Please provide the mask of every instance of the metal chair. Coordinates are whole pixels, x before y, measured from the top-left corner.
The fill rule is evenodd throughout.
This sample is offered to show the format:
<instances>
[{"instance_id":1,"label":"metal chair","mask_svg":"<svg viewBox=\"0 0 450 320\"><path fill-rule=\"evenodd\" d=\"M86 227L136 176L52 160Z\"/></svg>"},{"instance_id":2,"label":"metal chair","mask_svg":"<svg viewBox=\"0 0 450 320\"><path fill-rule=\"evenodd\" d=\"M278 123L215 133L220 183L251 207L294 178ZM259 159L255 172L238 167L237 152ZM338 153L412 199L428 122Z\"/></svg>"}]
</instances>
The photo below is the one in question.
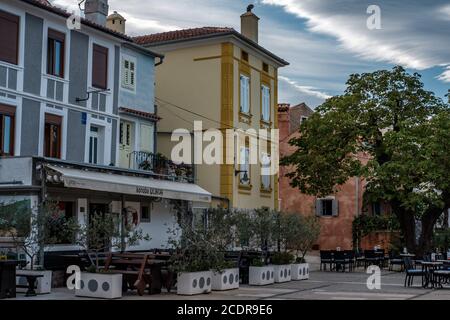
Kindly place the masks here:
<instances>
[{"instance_id":1,"label":"metal chair","mask_svg":"<svg viewBox=\"0 0 450 320\"><path fill-rule=\"evenodd\" d=\"M424 270L420 269L415 269L413 265L412 261L410 257L406 257L402 260L404 260L405 272L406 273L404 287L408 286L408 287L412 286L414 281L414 277L419 276L422 278L422 285L423 285L425 273Z\"/></svg>"},{"instance_id":2,"label":"metal chair","mask_svg":"<svg viewBox=\"0 0 450 320\"><path fill-rule=\"evenodd\" d=\"M323 265L323 270L326 271L326 267L328 263L330 267L330 271L334 270L333 269L333 263L334 263L333 259L333 255L332 251L327 251L321 250L320 253L320 258L321 260L320 265L320 269L322 272L322 267Z\"/></svg>"}]
</instances>

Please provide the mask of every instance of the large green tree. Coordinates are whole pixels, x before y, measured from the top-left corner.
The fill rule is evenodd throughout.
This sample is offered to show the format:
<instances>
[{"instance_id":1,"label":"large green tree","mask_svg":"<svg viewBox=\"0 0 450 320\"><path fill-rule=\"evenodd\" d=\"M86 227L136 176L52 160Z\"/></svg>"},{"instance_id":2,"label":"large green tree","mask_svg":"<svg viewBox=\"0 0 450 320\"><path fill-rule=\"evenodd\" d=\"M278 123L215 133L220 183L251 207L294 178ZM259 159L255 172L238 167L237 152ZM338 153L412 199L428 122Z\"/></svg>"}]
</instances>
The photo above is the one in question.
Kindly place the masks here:
<instances>
[{"instance_id":1,"label":"large green tree","mask_svg":"<svg viewBox=\"0 0 450 320\"><path fill-rule=\"evenodd\" d=\"M402 67L398 66L390 70L382 70L371 73L351 75L347 83L347 89L343 95L332 97L316 109L316 113L301 126L299 137L291 140L290 144L297 148L293 154L282 159L281 164L292 169L287 175L291 180L292 186L298 188L304 193L316 196L324 196L332 193L350 178L358 176L366 178L365 201L383 200L388 202L399 221L407 249L420 253L430 250L433 230L437 220L450 206L450 110L449 105L429 91L425 90L419 74L409 74Z\"/></svg>"}]
</instances>

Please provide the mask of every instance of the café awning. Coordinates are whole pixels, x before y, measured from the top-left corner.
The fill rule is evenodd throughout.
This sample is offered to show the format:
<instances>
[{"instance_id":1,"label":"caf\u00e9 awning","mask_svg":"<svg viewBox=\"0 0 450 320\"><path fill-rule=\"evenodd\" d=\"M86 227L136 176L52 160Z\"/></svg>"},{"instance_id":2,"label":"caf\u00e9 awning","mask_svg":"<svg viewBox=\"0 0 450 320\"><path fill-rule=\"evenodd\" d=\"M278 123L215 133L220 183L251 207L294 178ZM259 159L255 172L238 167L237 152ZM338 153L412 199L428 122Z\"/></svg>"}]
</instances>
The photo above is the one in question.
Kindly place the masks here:
<instances>
[{"instance_id":1,"label":"caf\u00e9 awning","mask_svg":"<svg viewBox=\"0 0 450 320\"><path fill-rule=\"evenodd\" d=\"M111 173L91 171L47 165L48 168L60 174L65 187L71 188L107 192L121 194L135 195L145 197L154 197L199 202L211 202L211 195L212 194L195 184L154 179L150 177L141 177Z\"/></svg>"}]
</instances>

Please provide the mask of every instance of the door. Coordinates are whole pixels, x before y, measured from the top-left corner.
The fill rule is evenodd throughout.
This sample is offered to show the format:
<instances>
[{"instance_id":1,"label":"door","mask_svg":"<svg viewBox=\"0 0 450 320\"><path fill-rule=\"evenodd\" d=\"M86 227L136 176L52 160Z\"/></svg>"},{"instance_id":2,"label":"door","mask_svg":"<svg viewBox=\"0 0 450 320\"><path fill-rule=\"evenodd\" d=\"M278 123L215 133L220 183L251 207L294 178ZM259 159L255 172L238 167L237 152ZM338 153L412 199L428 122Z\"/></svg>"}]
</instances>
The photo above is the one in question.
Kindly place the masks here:
<instances>
[{"instance_id":1,"label":"door","mask_svg":"<svg viewBox=\"0 0 450 320\"><path fill-rule=\"evenodd\" d=\"M92 164L98 164L98 157L99 143L99 139L98 128L93 126L92 126L90 130L89 150L89 163Z\"/></svg>"},{"instance_id":2,"label":"door","mask_svg":"<svg viewBox=\"0 0 450 320\"><path fill-rule=\"evenodd\" d=\"M131 158L134 155L130 154L135 150L133 150L134 142L134 127L133 123L125 121L120 121L120 143L119 147L120 159L120 167L126 168L130 168L133 162Z\"/></svg>"}]
</instances>

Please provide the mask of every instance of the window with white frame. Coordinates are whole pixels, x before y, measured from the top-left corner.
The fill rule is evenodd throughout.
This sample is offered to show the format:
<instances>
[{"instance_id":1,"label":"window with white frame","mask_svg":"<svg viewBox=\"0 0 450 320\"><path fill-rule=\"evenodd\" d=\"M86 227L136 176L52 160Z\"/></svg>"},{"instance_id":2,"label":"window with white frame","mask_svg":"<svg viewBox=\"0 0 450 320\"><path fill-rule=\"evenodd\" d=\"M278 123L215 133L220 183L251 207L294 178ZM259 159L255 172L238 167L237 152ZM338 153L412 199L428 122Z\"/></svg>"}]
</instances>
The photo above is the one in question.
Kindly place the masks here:
<instances>
[{"instance_id":1,"label":"window with white frame","mask_svg":"<svg viewBox=\"0 0 450 320\"><path fill-rule=\"evenodd\" d=\"M248 76L241 74L240 77L240 111L243 113L249 114L250 112L250 79Z\"/></svg>"},{"instance_id":2,"label":"window with white frame","mask_svg":"<svg viewBox=\"0 0 450 320\"><path fill-rule=\"evenodd\" d=\"M245 146L240 148L240 184L243 185L250 185L250 151L249 147Z\"/></svg>"},{"instance_id":3,"label":"window with white frame","mask_svg":"<svg viewBox=\"0 0 450 320\"><path fill-rule=\"evenodd\" d=\"M91 126L90 130L89 147L89 163L92 164L98 164L98 160L99 142L99 128L94 126Z\"/></svg>"},{"instance_id":4,"label":"window with white frame","mask_svg":"<svg viewBox=\"0 0 450 320\"><path fill-rule=\"evenodd\" d=\"M261 158L261 186L263 190L270 190L271 188L271 159L270 154L266 153L262 153Z\"/></svg>"},{"instance_id":5,"label":"window with white frame","mask_svg":"<svg viewBox=\"0 0 450 320\"><path fill-rule=\"evenodd\" d=\"M270 89L268 86L264 85L263 84L261 88L262 100L262 120L266 122L270 122Z\"/></svg>"},{"instance_id":6,"label":"window with white frame","mask_svg":"<svg viewBox=\"0 0 450 320\"><path fill-rule=\"evenodd\" d=\"M300 124L302 124L309 118L305 116L301 116L300 120Z\"/></svg>"},{"instance_id":7,"label":"window with white frame","mask_svg":"<svg viewBox=\"0 0 450 320\"><path fill-rule=\"evenodd\" d=\"M122 60L122 87L134 91L136 88L136 60L130 57L123 57Z\"/></svg>"}]
</instances>

